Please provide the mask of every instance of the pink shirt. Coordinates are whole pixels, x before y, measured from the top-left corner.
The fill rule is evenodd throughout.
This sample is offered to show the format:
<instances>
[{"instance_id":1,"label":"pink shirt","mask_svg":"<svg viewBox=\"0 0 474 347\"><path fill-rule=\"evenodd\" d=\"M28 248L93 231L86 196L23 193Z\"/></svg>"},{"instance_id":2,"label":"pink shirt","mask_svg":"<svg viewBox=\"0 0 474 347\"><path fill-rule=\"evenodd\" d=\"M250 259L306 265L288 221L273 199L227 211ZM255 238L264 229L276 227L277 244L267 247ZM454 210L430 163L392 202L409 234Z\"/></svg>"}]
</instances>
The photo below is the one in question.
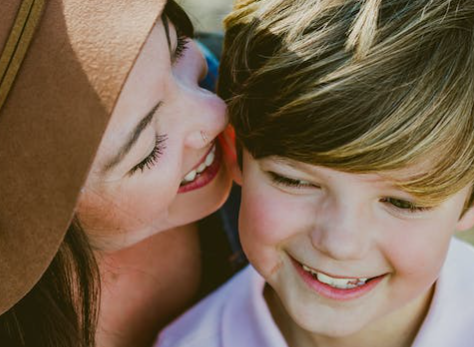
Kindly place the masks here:
<instances>
[{"instance_id":1,"label":"pink shirt","mask_svg":"<svg viewBox=\"0 0 474 347\"><path fill-rule=\"evenodd\" d=\"M264 279L250 266L243 270L226 284L175 321L162 332L155 347L288 347L273 319L262 294L265 283ZM447 258L437 282L433 299L427 316L415 340L413 347L474 347L474 248L454 238L451 243Z\"/></svg>"}]
</instances>

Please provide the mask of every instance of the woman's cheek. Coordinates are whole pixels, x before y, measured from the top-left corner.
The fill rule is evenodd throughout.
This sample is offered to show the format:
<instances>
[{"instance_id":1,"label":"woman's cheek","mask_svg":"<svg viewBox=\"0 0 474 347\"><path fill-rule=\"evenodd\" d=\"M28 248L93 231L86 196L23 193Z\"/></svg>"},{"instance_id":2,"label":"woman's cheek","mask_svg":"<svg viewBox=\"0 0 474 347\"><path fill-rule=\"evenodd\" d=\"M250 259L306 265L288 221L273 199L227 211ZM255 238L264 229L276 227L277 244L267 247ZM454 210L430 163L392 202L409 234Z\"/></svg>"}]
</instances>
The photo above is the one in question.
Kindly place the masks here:
<instances>
[{"instance_id":1,"label":"woman's cheek","mask_svg":"<svg viewBox=\"0 0 474 347\"><path fill-rule=\"evenodd\" d=\"M171 202L174 194L169 186L161 184L152 180L148 180L143 177L143 181L137 180L128 184L123 184L101 190L87 189L79 202L77 210L78 217L86 231L92 237L96 236L100 237L109 236L131 232L142 229L147 225L155 224L159 220L161 215L166 214L166 208Z\"/></svg>"}]
</instances>

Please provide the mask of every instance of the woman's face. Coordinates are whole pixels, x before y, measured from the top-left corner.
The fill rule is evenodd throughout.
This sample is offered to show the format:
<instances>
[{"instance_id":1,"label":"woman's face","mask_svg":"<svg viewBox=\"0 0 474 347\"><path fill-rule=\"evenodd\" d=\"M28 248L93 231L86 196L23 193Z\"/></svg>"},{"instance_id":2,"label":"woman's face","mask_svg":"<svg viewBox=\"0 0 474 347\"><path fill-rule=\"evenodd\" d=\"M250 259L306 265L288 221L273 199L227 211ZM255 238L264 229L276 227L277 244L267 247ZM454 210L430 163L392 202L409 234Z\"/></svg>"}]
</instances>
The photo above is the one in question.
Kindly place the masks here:
<instances>
[{"instance_id":1,"label":"woman's face","mask_svg":"<svg viewBox=\"0 0 474 347\"><path fill-rule=\"evenodd\" d=\"M206 62L194 42L181 36L174 25L167 20L158 20L127 80L114 111L79 201L77 214L93 245L102 250L116 250L132 245L156 233L199 220L218 209L227 197L232 182L225 165L220 147L216 138L225 128L227 121L225 103L215 95L199 87L198 83L206 75Z\"/></svg>"}]
</instances>

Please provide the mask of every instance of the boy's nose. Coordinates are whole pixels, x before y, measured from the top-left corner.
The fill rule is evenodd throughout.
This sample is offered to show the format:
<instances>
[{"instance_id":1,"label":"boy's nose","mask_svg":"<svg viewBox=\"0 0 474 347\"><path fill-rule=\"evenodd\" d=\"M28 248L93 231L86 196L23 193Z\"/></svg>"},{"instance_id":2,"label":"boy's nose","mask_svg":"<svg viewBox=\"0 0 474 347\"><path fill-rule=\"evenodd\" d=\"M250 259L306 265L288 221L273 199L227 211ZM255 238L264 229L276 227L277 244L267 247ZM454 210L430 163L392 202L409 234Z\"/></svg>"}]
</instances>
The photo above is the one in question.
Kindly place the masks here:
<instances>
[{"instance_id":1,"label":"boy's nose","mask_svg":"<svg viewBox=\"0 0 474 347\"><path fill-rule=\"evenodd\" d=\"M369 223L364 222L365 216L361 215L358 211L350 206L340 204L328 208L321 216L318 216L317 221L311 232L311 241L314 247L332 259L341 261L356 260L364 259L371 246L372 239Z\"/></svg>"}]
</instances>

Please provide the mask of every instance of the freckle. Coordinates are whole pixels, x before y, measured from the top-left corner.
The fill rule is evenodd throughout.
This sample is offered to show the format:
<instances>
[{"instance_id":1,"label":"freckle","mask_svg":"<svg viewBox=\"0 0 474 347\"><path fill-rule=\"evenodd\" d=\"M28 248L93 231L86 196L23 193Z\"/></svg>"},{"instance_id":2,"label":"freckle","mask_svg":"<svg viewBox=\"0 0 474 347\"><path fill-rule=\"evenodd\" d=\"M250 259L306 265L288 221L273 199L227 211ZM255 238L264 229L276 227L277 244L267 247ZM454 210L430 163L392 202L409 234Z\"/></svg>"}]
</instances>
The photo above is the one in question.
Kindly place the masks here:
<instances>
[{"instance_id":1,"label":"freckle","mask_svg":"<svg viewBox=\"0 0 474 347\"><path fill-rule=\"evenodd\" d=\"M118 279L119 275L117 273L113 272L112 274L111 272L111 279L112 281L116 281Z\"/></svg>"},{"instance_id":2,"label":"freckle","mask_svg":"<svg viewBox=\"0 0 474 347\"><path fill-rule=\"evenodd\" d=\"M121 275L117 272L108 270L102 273L101 278L102 283L109 285L113 284L119 280L120 276Z\"/></svg>"}]
</instances>

